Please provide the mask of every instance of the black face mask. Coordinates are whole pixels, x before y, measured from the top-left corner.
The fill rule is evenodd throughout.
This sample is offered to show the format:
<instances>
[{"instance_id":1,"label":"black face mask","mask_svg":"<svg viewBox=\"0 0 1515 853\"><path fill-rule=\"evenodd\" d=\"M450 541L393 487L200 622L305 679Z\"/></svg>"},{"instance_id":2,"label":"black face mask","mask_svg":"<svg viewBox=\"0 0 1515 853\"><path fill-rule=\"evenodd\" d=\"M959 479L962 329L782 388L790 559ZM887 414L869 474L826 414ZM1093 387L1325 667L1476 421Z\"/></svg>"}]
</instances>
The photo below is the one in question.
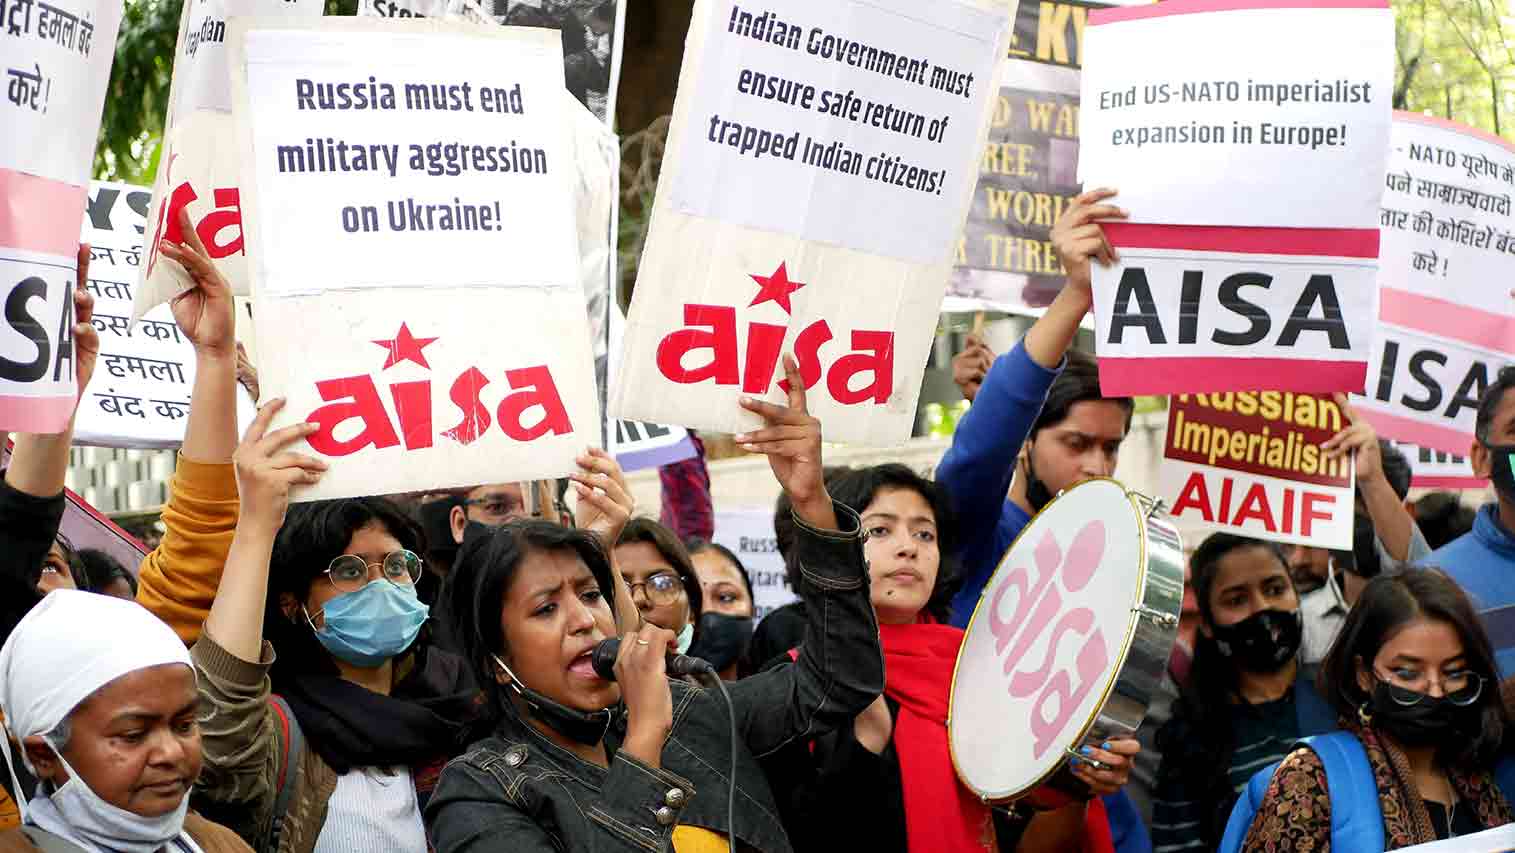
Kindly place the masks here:
<instances>
[{"instance_id":1,"label":"black face mask","mask_svg":"<svg viewBox=\"0 0 1515 853\"><path fill-rule=\"evenodd\" d=\"M1515 503L1515 445L1494 445L1482 442L1491 455L1491 480L1501 498L1505 501Z\"/></svg>"},{"instance_id":2,"label":"black face mask","mask_svg":"<svg viewBox=\"0 0 1515 853\"><path fill-rule=\"evenodd\" d=\"M479 538L485 538L493 534L498 528L474 520L470 520L465 523L462 545L466 545Z\"/></svg>"},{"instance_id":3,"label":"black face mask","mask_svg":"<svg viewBox=\"0 0 1515 853\"><path fill-rule=\"evenodd\" d=\"M1460 735L1472 735L1477 729L1478 705L1460 706L1443 697L1435 697L1425 694L1416 694L1421 698L1413 705L1404 705L1395 701L1388 685L1375 679L1376 684L1370 700L1372 725L1400 744L1411 748L1439 746ZM1406 694L1414 692L1397 688L1395 692Z\"/></svg>"},{"instance_id":4,"label":"black face mask","mask_svg":"<svg viewBox=\"0 0 1515 853\"><path fill-rule=\"evenodd\" d=\"M1302 619L1300 611L1285 611L1269 609L1260 611L1237 623L1213 627L1214 639L1220 652L1245 671L1259 674L1276 672L1294 658L1298 651L1302 640Z\"/></svg>"},{"instance_id":5,"label":"black face mask","mask_svg":"<svg viewBox=\"0 0 1515 853\"><path fill-rule=\"evenodd\" d=\"M1028 447L1026 461L1027 483L1027 500L1033 510L1033 514L1040 512L1053 498L1053 494L1042 480L1036 475L1032 461L1033 451Z\"/></svg>"},{"instance_id":6,"label":"black face mask","mask_svg":"<svg viewBox=\"0 0 1515 853\"><path fill-rule=\"evenodd\" d=\"M723 670L741 658L746 652L751 640L753 631L753 619L706 611L700 617L696 634L697 638L688 651L688 655L706 660L718 671Z\"/></svg>"},{"instance_id":7,"label":"black face mask","mask_svg":"<svg viewBox=\"0 0 1515 853\"><path fill-rule=\"evenodd\" d=\"M599 744L604 739L614 715L614 707L590 712L573 709L522 685L507 666L506 671L511 677L510 687L523 700L530 715L556 732L577 743L588 746ZM503 668L503 663L496 659Z\"/></svg>"}]
</instances>

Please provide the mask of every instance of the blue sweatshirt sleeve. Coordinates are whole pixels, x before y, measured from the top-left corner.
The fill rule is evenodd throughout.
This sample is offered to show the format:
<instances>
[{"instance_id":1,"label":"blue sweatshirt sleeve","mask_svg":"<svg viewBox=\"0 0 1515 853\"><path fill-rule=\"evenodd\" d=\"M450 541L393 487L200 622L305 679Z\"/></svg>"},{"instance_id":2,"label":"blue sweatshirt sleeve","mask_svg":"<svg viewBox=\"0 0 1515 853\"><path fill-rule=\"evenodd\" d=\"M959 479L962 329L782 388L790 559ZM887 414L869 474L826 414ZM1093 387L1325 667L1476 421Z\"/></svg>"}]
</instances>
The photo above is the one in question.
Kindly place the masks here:
<instances>
[{"instance_id":1,"label":"blue sweatshirt sleeve","mask_svg":"<svg viewBox=\"0 0 1515 853\"><path fill-rule=\"evenodd\" d=\"M1040 412L1049 389L1062 367L1051 371L1033 362L1022 342L994 362L968 412L960 419L950 447L937 468L936 481L944 488L957 519L960 540L959 555L966 582L960 596L975 601L1003 549L995 546L996 536L1020 448Z\"/></svg>"}]
</instances>

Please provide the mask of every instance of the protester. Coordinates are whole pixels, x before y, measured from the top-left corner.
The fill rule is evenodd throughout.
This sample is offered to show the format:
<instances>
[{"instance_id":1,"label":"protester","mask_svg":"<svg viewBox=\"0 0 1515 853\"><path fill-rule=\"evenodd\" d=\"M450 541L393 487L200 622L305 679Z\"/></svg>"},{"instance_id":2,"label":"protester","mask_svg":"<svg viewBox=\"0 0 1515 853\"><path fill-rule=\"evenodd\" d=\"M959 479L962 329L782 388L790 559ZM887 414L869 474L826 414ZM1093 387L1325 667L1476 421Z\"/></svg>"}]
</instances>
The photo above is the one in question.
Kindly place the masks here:
<instances>
[{"instance_id":1,"label":"protester","mask_svg":"<svg viewBox=\"0 0 1515 853\"><path fill-rule=\"evenodd\" d=\"M1115 195L1114 190L1094 190L1076 197L1051 230L1052 243L1068 275L1067 283L1016 348L995 360L974 396L973 405L958 423L951 445L937 469L936 480L946 491L962 529L960 561L964 571L962 586L952 604L951 625L965 627L998 562L1025 524L1058 492L1087 478L1111 475L1134 410L1129 399L1104 399L1100 393L1097 366L1090 357L1067 350L1092 303L1090 260L1111 263L1115 256L1097 220L1125 217L1125 211L1106 201Z\"/></svg>"},{"instance_id":2,"label":"protester","mask_svg":"<svg viewBox=\"0 0 1515 853\"><path fill-rule=\"evenodd\" d=\"M676 637L674 651L680 654L687 653L698 635L698 628L703 612L702 590L687 551L672 531L650 518L640 517L629 520L612 550L612 557L643 620L673 632Z\"/></svg>"},{"instance_id":3,"label":"protester","mask_svg":"<svg viewBox=\"0 0 1515 853\"><path fill-rule=\"evenodd\" d=\"M1471 447L1470 456L1475 475L1491 479L1498 501L1482 507L1478 512L1472 531L1435 551L1426 562L1442 568L1467 591L1477 609L1484 610L1515 604L1515 532L1515 396L1507 393L1515 384L1515 366L1505 366L1482 395L1475 419L1475 440ZM1500 673L1515 674L1515 645L1495 649Z\"/></svg>"},{"instance_id":4,"label":"protester","mask_svg":"<svg viewBox=\"0 0 1515 853\"><path fill-rule=\"evenodd\" d=\"M63 432L56 434L15 433L11 460L0 481L0 583L0 643L4 641L16 624L52 589L74 587L68 562L70 546L58 533L66 503L64 487L73 432L72 418ZM93 373L99 349L99 334L92 324L94 296L84 287L88 280L89 246L80 246L77 256L76 286L73 291L75 321L72 331L74 342L74 367L81 396Z\"/></svg>"},{"instance_id":5,"label":"protester","mask_svg":"<svg viewBox=\"0 0 1515 853\"><path fill-rule=\"evenodd\" d=\"M1512 822L1511 806L1490 777L1506 726L1491 645L1467 596L1450 577L1440 571L1419 569L1376 578L1367 585L1319 673L1320 690L1365 752L1377 789L1378 813L1337 814L1356 802L1333 802L1322 759L1311 748L1294 749L1274 773L1242 849L1252 851L1325 849L1330 843L1333 824L1343 819L1382 822L1386 849L1395 849L1488 829Z\"/></svg>"},{"instance_id":6,"label":"protester","mask_svg":"<svg viewBox=\"0 0 1515 853\"><path fill-rule=\"evenodd\" d=\"M470 526L497 527L528 515L525 493L521 483L497 483L477 486L462 492L458 500L453 501L449 516L453 541L461 547Z\"/></svg>"},{"instance_id":7,"label":"protester","mask_svg":"<svg viewBox=\"0 0 1515 853\"><path fill-rule=\"evenodd\" d=\"M1439 491L1426 494L1414 502L1414 513L1418 527L1422 530L1430 548L1437 549L1472 530L1476 516L1476 510L1464 504L1459 493Z\"/></svg>"},{"instance_id":8,"label":"protester","mask_svg":"<svg viewBox=\"0 0 1515 853\"><path fill-rule=\"evenodd\" d=\"M807 642L796 662L730 685L731 713L715 692L667 678L664 651L674 632L649 623L622 635L613 684L595 675L589 660L599 642L613 635L615 614L603 591L621 580L596 541L571 531L531 523L508 527L466 546L455 569L452 591L469 662L484 689L489 736L448 767L426 813L432 840L440 853L501 848L524 851L677 849L683 853L725 849L732 832L742 847L763 853L789 850L773 797L754 757L847 722L877 697L884 677L855 513L832 502L822 479L820 423L808 415L797 363L786 357L789 406L746 400L743 407L763 417L769 426L738 438L752 451L768 454L773 472L792 501L797 528L795 548L812 614ZM732 726L738 734L735 768L729 767ZM727 813L728 784L734 784L734 812Z\"/></svg>"},{"instance_id":9,"label":"protester","mask_svg":"<svg viewBox=\"0 0 1515 853\"><path fill-rule=\"evenodd\" d=\"M900 464L885 464L852 472L831 484L834 499L857 512L862 520L873 607L878 618L886 666L884 693L848 726L792 747L768 763L774 789L786 793L781 803L796 850L979 850L991 836L997 850L1019 850L1027 821L982 804L955 776L949 756L947 722L953 672L964 631L946 624L958 579L953 521L942 489ZM1086 835L1108 834L1104 804L1096 798L1085 816L1083 804L1071 806L1075 820L1033 820L1025 849L1085 849ZM1100 769L1074 758L1073 774L1097 793L1113 794L1125 783L1136 742L1122 739L1084 752L1105 765Z\"/></svg>"},{"instance_id":10,"label":"protester","mask_svg":"<svg viewBox=\"0 0 1515 853\"><path fill-rule=\"evenodd\" d=\"M755 605L750 576L736 555L724 546L713 542L695 540L690 542L687 549L701 589L702 610L695 643L691 647L690 654L710 662L721 676L728 681L737 679L740 662L744 659L752 639L755 612Z\"/></svg>"},{"instance_id":11,"label":"protester","mask_svg":"<svg viewBox=\"0 0 1515 853\"><path fill-rule=\"evenodd\" d=\"M1272 544L1227 533L1213 533L1197 548L1192 559L1193 583L1202 621L1188 680L1174 705L1172 717L1156 736L1164 755L1158 773L1151 831L1155 851L1214 850L1220 840L1234 800L1255 771L1284 757L1299 737L1333 729L1334 717L1302 671L1297 657L1302 634L1299 600L1280 550Z\"/></svg>"},{"instance_id":12,"label":"protester","mask_svg":"<svg viewBox=\"0 0 1515 853\"><path fill-rule=\"evenodd\" d=\"M38 779L35 795L26 803L23 828L0 831L0 850L54 853L154 853L159 850L233 853L250 849L233 832L188 813L190 793L201 767L201 734L196 720L197 700L194 671L184 645L167 626L137 604L80 591L62 590L48 596L23 618L0 649L0 716L23 750L18 757L2 736L9 785L19 790L18 763Z\"/></svg>"},{"instance_id":13,"label":"protester","mask_svg":"<svg viewBox=\"0 0 1515 853\"><path fill-rule=\"evenodd\" d=\"M78 566L82 589L99 594L109 595L129 601L135 601L137 588L135 577L112 556L98 549L80 549L74 556L74 564Z\"/></svg>"},{"instance_id":14,"label":"protester","mask_svg":"<svg viewBox=\"0 0 1515 853\"><path fill-rule=\"evenodd\" d=\"M1331 574L1331 553L1329 549L1297 543L1285 546L1284 552L1291 579L1298 594L1302 597L1307 596L1323 588Z\"/></svg>"},{"instance_id":15,"label":"protester","mask_svg":"<svg viewBox=\"0 0 1515 853\"><path fill-rule=\"evenodd\" d=\"M746 669L750 672L764 667L797 646L803 637L808 623L804 600L801 598L777 608L765 616L756 626L747 656ZM791 591L797 591L801 582L799 567L794 561L795 529L791 507L787 494L781 493L775 502L774 521L775 545L784 561L786 584ZM851 470L849 466L829 466L823 469L823 476L828 487L838 478Z\"/></svg>"}]
</instances>

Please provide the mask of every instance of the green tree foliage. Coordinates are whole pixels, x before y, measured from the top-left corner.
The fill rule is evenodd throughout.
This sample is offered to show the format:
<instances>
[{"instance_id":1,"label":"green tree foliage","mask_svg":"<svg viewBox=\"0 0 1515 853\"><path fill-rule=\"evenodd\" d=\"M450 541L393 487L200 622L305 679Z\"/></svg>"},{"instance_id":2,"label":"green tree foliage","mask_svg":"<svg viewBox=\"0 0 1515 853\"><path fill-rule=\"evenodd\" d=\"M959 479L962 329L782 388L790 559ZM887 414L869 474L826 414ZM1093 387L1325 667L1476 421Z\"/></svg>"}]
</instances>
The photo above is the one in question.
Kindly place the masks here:
<instances>
[{"instance_id":1,"label":"green tree foliage","mask_svg":"<svg viewBox=\"0 0 1515 853\"><path fill-rule=\"evenodd\" d=\"M1398 109L1427 112L1515 139L1515 30L1509 0L1394 0L1397 57L1395 105Z\"/></svg>"}]
</instances>

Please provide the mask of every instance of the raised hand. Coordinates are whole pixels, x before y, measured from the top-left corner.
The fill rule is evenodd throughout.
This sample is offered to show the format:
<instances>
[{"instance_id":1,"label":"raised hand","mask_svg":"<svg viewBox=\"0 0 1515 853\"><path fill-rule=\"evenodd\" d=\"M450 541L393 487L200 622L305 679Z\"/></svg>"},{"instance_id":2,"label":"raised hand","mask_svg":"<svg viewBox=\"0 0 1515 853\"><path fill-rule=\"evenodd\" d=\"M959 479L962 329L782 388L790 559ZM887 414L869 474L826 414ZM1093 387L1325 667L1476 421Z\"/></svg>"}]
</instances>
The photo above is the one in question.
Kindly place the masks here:
<instances>
[{"instance_id":1,"label":"raised hand","mask_svg":"<svg viewBox=\"0 0 1515 853\"><path fill-rule=\"evenodd\" d=\"M640 629L626 633L623 637L614 670L628 714L628 729L623 750L649 767L660 767L661 753L672 725L672 702L666 675L666 656L669 645L677 639L672 632L646 622Z\"/></svg>"},{"instance_id":2,"label":"raised hand","mask_svg":"<svg viewBox=\"0 0 1515 853\"><path fill-rule=\"evenodd\" d=\"M635 500L627 487L623 472L615 458L603 449L590 447L576 459L581 470L571 475L578 498L575 510L575 526L595 533L601 540L607 550L613 548L635 510Z\"/></svg>"},{"instance_id":3,"label":"raised hand","mask_svg":"<svg viewBox=\"0 0 1515 853\"><path fill-rule=\"evenodd\" d=\"M805 385L793 355L785 354L783 362L786 378L788 406L780 406L745 396L741 401L742 407L762 417L768 425L755 431L736 435L735 439L746 451L767 454L773 474L790 498L796 515L811 526L826 530L837 530L837 522L830 497L824 485L820 421L808 414Z\"/></svg>"},{"instance_id":4,"label":"raised hand","mask_svg":"<svg viewBox=\"0 0 1515 853\"><path fill-rule=\"evenodd\" d=\"M235 359L234 320L235 307L230 285L213 264L191 221L186 207L180 210L180 228L186 247L164 241L160 241L160 250L164 256L181 265L194 282L194 286L171 301L171 309L176 322L201 355Z\"/></svg>"},{"instance_id":5,"label":"raised hand","mask_svg":"<svg viewBox=\"0 0 1515 853\"><path fill-rule=\"evenodd\" d=\"M1345 394L1337 393L1334 398L1348 424L1340 431L1322 445L1323 454L1332 460L1356 455L1356 476L1359 481L1368 481L1383 477L1382 456L1376 432L1368 422L1358 417Z\"/></svg>"},{"instance_id":6,"label":"raised hand","mask_svg":"<svg viewBox=\"0 0 1515 853\"><path fill-rule=\"evenodd\" d=\"M77 257L76 286L73 295L75 307L75 324L73 330L75 364L78 392L81 398L92 377L99 354L100 344L99 334L92 322L95 301L93 293L86 289L91 253L89 245L79 245Z\"/></svg>"},{"instance_id":7,"label":"raised hand","mask_svg":"<svg viewBox=\"0 0 1515 853\"><path fill-rule=\"evenodd\" d=\"M971 334L967 337L965 348L952 358L953 379L963 395L970 403L974 400L979 389L994 361L995 354L977 334Z\"/></svg>"},{"instance_id":8,"label":"raised hand","mask_svg":"<svg viewBox=\"0 0 1515 853\"><path fill-rule=\"evenodd\" d=\"M272 536L283 523L288 508L290 492L294 486L316 484L328 466L326 462L308 455L287 451L289 445L315 432L317 424L299 423L269 433L268 428L275 414L283 408L285 401L279 397L263 406L247 430L233 457L241 505L240 529L244 523L257 528L256 532Z\"/></svg>"},{"instance_id":9,"label":"raised hand","mask_svg":"<svg viewBox=\"0 0 1515 853\"><path fill-rule=\"evenodd\" d=\"M1129 212L1115 205L1101 203L1117 194L1115 189L1095 189L1076 196L1051 229L1050 238L1054 249L1068 274L1068 286L1086 290L1091 287L1090 259L1095 259L1105 266L1115 263L1119 255L1106 238L1098 220L1127 218Z\"/></svg>"},{"instance_id":10,"label":"raised hand","mask_svg":"<svg viewBox=\"0 0 1515 853\"><path fill-rule=\"evenodd\" d=\"M1096 795L1103 796L1114 794L1129 781L1134 756L1140 752L1140 744L1132 738L1118 738L1103 743L1098 746L1086 746L1081 748L1082 759L1072 759L1071 764L1072 773L1091 788ZM1102 765L1097 768L1090 760Z\"/></svg>"}]
</instances>

